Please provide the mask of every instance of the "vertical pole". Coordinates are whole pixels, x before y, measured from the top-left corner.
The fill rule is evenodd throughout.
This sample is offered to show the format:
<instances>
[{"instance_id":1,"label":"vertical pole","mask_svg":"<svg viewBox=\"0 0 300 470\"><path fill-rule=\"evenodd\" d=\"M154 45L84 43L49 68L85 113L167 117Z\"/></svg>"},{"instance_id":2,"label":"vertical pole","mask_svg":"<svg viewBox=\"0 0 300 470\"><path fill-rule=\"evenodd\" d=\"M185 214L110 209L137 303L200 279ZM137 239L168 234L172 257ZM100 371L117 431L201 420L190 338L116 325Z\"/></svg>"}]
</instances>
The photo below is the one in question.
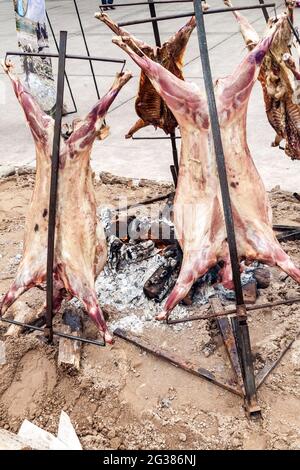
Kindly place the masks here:
<instances>
[{"instance_id":1,"label":"vertical pole","mask_svg":"<svg viewBox=\"0 0 300 470\"><path fill-rule=\"evenodd\" d=\"M152 24L154 34L156 45L157 47L161 47L160 33L159 32L158 23L157 21L153 21ZM155 18L156 16L156 10L154 2L154 0L148 0L151 18Z\"/></svg>"},{"instance_id":2,"label":"vertical pole","mask_svg":"<svg viewBox=\"0 0 300 470\"><path fill-rule=\"evenodd\" d=\"M233 217L227 175L225 160L222 142L213 84L206 35L203 12L201 6L201 2L194 0L194 7L197 26L198 39L208 104L218 171L222 196L226 228L235 290L237 309L237 317L234 321L234 325L240 353L239 358L244 380L246 405L250 414L253 409L256 414L258 410L256 400L256 390L254 372L251 352L250 339L246 316L246 308L244 302L241 280Z\"/></svg>"},{"instance_id":3,"label":"vertical pole","mask_svg":"<svg viewBox=\"0 0 300 470\"><path fill-rule=\"evenodd\" d=\"M66 71L65 73L65 77L66 81L69 91L73 105L74 109L74 111L66 113L66 115L73 113L77 113L77 108L73 93L71 88L69 80ZM50 29L58 54L59 52L59 48L55 34L47 11L46 12L46 16Z\"/></svg>"},{"instance_id":4,"label":"vertical pole","mask_svg":"<svg viewBox=\"0 0 300 470\"><path fill-rule=\"evenodd\" d=\"M89 48L87 42L85 34L80 15L78 7L76 0L73 0L76 12L80 27L82 36L84 41L86 51L88 56L90 56ZM98 100L100 99L100 95L96 79L93 65L92 60L89 60L90 67L94 83L97 96Z\"/></svg>"},{"instance_id":5,"label":"vertical pole","mask_svg":"<svg viewBox=\"0 0 300 470\"><path fill-rule=\"evenodd\" d=\"M173 163L170 167L175 187L177 186L178 173L179 169L178 158L178 153L176 143L175 131L170 134L170 138L172 147ZM161 42L159 30L157 21L153 21L152 24L153 31L155 39L155 42L157 47L161 47ZM151 18L155 18L156 16L156 9L155 7L154 0L148 0Z\"/></svg>"},{"instance_id":6,"label":"vertical pole","mask_svg":"<svg viewBox=\"0 0 300 470\"><path fill-rule=\"evenodd\" d=\"M47 272L46 314L46 324L45 335L50 343L53 339L53 328L52 324L53 316L53 276L55 245L55 232L56 216L57 194L59 163L60 150L61 128L64 93L65 70L67 35L67 31L61 31L60 34L59 50L58 73L57 85L56 108L54 133L52 153L51 174L50 192L48 230Z\"/></svg>"},{"instance_id":7,"label":"vertical pole","mask_svg":"<svg viewBox=\"0 0 300 470\"><path fill-rule=\"evenodd\" d=\"M269 15L266 7L263 7L262 9L263 13L266 23L267 23L269 19ZM264 5L264 0L259 0L259 3L263 5Z\"/></svg>"}]
</instances>

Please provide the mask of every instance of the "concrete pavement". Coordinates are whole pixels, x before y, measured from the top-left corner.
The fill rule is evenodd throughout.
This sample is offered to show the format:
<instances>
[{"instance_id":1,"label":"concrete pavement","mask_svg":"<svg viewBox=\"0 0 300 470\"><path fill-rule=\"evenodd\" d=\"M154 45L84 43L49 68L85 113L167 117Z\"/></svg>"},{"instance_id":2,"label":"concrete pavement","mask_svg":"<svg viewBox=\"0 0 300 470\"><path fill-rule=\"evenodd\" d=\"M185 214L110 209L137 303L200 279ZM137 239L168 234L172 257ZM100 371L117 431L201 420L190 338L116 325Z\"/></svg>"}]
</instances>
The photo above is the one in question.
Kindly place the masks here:
<instances>
[{"instance_id":1,"label":"concrete pavement","mask_svg":"<svg viewBox=\"0 0 300 470\"><path fill-rule=\"evenodd\" d=\"M139 71L133 62L126 56L128 69L133 71L134 77L120 93L112 107L107 120L111 128L111 136L103 142L97 142L94 147L92 163L95 170L109 171L119 175L137 178L143 177L164 180L171 180L169 165L173 162L170 142L166 140L141 141L125 140L124 135L137 119L134 108L134 100L138 85ZM266 118L260 84L256 84L250 100L248 116L248 137L250 149L258 169L268 190L279 184L283 190L300 191L300 161L292 162L282 151L269 147L275 135ZM0 164L34 164L34 148L31 136L8 79L1 71L0 78L0 135L1 143ZM245 55L245 47L232 13L205 16L211 61L214 79L232 72ZM111 42L112 34L105 26L93 17L94 12L98 10L98 0L77 0L86 32L91 55L125 58L125 54ZM86 54L72 0L46 0L47 9L57 35L61 29L68 29L68 52L78 54ZM67 70L80 115L85 115L97 100L88 62L80 61L68 61ZM11 0L0 0L0 54L2 58L7 50L17 50L17 45L13 7ZM194 33L189 44L186 56L184 73L187 80L194 81L203 87L203 81L196 33ZM112 82L114 74L121 68L118 64L94 63L100 93L104 94ZM116 9L109 14L117 21L149 17L147 6L137 6ZM166 40L185 23L185 18L159 23L162 40ZM128 27L136 36L152 44L154 43L151 23ZM187 4L165 5L157 6L157 13L161 15L191 11L191 5ZM265 25L261 10L253 10L244 13L258 31L262 32ZM138 136L152 136L163 135L149 127L139 132ZM255 4L256 0L236 0L235 5ZM210 7L219 7L223 5L222 0L209 0ZM300 9L296 13L296 23L300 24ZM115 0L115 4L124 3L125 0ZM55 50L51 37L51 50ZM67 91L66 100L70 102ZM277 6L282 3L276 0ZM129 0L135 3L139 0Z\"/></svg>"}]
</instances>

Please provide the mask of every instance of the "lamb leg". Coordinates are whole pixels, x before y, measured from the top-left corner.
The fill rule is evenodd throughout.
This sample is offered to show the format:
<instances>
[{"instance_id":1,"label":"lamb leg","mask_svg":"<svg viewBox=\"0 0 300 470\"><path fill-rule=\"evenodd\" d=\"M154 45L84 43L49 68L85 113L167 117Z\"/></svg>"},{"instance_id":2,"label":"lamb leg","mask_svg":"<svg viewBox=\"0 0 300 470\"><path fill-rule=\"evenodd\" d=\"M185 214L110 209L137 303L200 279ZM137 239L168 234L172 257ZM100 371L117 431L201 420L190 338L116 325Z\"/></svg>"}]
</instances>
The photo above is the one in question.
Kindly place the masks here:
<instances>
[{"instance_id":1,"label":"lamb leg","mask_svg":"<svg viewBox=\"0 0 300 470\"><path fill-rule=\"evenodd\" d=\"M13 63L7 60L1 64L5 72L9 77L12 83L15 94L24 112L35 142L39 147L47 145L49 136L54 126L54 120L42 110L35 99L26 89L21 82L20 79L13 74Z\"/></svg>"},{"instance_id":2,"label":"lamb leg","mask_svg":"<svg viewBox=\"0 0 300 470\"><path fill-rule=\"evenodd\" d=\"M182 81L158 63L150 59L137 45L131 37L123 36L125 37L114 37L112 41L127 53L149 78L156 91L164 100L175 116L179 124L184 123L189 120L197 119L201 125L201 119L204 127L208 128L208 118L206 102L198 87L194 84L189 83ZM192 105L194 113L189 112ZM203 115L201 110L203 107Z\"/></svg>"},{"instance_id":3,"label":"lamb leg","mask_svg":"<svg viewBox=\"0 0 300 470\"><path fill-rule=\"evenodd\" d=\"M194 15L190 20L165 43L163 44L162 48L166 48L169 54L174 57L176 64L179 69L182 69L183 65L183 60L188 42L192 33L196 26L196 21Z\"/></svg>"},{"instance_id":4,"label":"lamb leg","mask_svg":"<svg viewBox=\"0 0 300 470\"><path fill-rule=\"evenodd\" d=\"M68 143L73 146L76 142L79 146L78 150L85 149L93 144L100 129L103 123L104 118L109 108L117 96L122 87L132 78L131 72L125 71L117 74L114 82L110 89L97 103L83 120L79 120L79 125L78 123L75 130L70 137Z\"/></svg>"},{"instance_id":5,"label":"lamb leg","mask_svg":"<svg viewBox=\"0 0 300 470\"><path fill-rule=\"evenodd\" d=\"M259 41L259 37L257 33L250 23L248 22L247 18L242 15L239 11L234 11L232 12L236 19L239 24L241 33L245 42L245 43L249 50L251 50L257 45ZM229 7L233 7L232 1L228 0L224 0L224 4Z\"/></svg>"},{"instance_id":6,"label":"lamb leg","mask_svg":"<svg viewBox=\"0 0 300 470\"><path fill-rule=\"evenodd\" d=\"M127 31L126 29L119 27L119 25L112 20L106 13L101 12L97 12L94 16L105 24L118 36L125 37L123 36L131 37L141 50L143 50L146 54L148 53L153 54L153 47L149 45L143 41L140 40Z\"/></svg>"},{"instance_id":7,"label":"lamb leg","mask_svg":"<svg viewBox=\"0 0 300 470\"><path fill-rule=\"evenodd\" d=\"M146 122L142 119L139 119L134 125L128 132L125 136L126 139L130 139L135 133L141 129L150 125L150 122Z\"/></svg>"}]
</instances>

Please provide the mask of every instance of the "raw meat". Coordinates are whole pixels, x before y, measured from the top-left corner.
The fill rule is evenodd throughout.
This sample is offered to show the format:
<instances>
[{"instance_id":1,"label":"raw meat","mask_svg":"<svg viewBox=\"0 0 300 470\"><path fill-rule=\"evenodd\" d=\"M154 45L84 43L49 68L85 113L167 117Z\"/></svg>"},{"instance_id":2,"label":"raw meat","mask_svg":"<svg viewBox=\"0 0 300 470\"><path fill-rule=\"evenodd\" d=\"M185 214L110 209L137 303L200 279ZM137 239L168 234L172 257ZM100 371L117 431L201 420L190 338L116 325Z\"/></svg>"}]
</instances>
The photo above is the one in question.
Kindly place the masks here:
<instances>
[{"instance_id":1,"label":"raw meat","mask_svg":"<svg viewBox=\"0 0 300 470\"><path fill-rule=\"evenodd\" d=\"M94 281L103 268L107 255L106 241L102 225L97 221L95 200L90 159L93 143L107 111L122 87L132 77L129 72L117 75L115 82L107 94L98 102L84 119L74 121L74 130L68 139L61 141L56 228L54 278L54 306L55 312L59 311L63 299L78 298L108 343L113 341L107 327L94 290ZM11 80L17 97L23 109L35 142L36 152L36 180L25 226L24 251L14 282L0 304L0 311L2 315L22 293L35 286L44 286L46 276L48 211L50 184L52 142L53 140L54 120L43 112L33 97L29 94L20 81L11 71L11 62L4 66Z\"/></svg>"},{"instance_id":2,"label":"raw meat","mask_svg":"<svg viewBox=\"0 0 300 470\"><path fill-rule=\"evenodd\" d=\"M277 19L282 19L282 26L273 43L262 64L258 78L261 83L262 87L266 111L269 122L276 132L276 136L272 146L278 146L283 138L286 141L285 152L291 159L300 159L300 117L299 92L297 85L296 87L294 76L298 81L296 68L290 53L291 53L292 33L289 22L293 23L293 10L295 3L293 0L285 1L287 10L277 17L269 20L268 27L270 29ZM250 24L246 18L237 11L233 12L239 24L245 42L249 50L253 49L259 40L259 36ZM231 1L225 0L225 5L232 6Z\"/></svg>"},{"instance_id":3,"label":"raw meat","mask_svg":"<svg viewBox=\"0 0 300 470\"><path fill-rule=\"evenodd\" d=\"M161 128L168 134L174 132L178 124L176 119L168 107L165 102L155 90L146 74L142 70L140 78L139 89L135 104L136 113L140 118L129 131L125 137L130 138L139 130L149 125ZM161 64L178 78L184 80L182 72L184 55L191 34L195 26L195 19L193 16L185 26L160 47L153 47L131 36L142 51L150 58ZM130 36L126 30L119 27L107 14L97 12L94 16L103 22L114 32L119 36Z\"/></svg>"},{"instance_id":4,"label":"raw meat","mask_svg":"<svg viewBox=\"0 0 300 470\"><path fill-rule=\"evenodd\" d=\"M148 76L156 90L167 103L179 123L182 141L179 177L174 206L174 222L178 239L183 252L183 261L178 279L158 319L166 318L179 301L185 297L195 281L218 263L222 264L220 279L225 287L232 287L232 276L224 217L207 105L206 99L195 84L183 82L161 66L147 57L138 47L131 38L119 37L112 40L129 54ZM246 116L249 97L264 57L269 49L276 30L280 30L283 22L279 21L247 56L232 75L217 81L215 90L232 204L239 259L250 261L258 260L269 265L278 265L300 284L300 272L280 246L272 230L272 214L266 191L252 159L247 143L246 130Z\"/></svg>"}]
</instances>

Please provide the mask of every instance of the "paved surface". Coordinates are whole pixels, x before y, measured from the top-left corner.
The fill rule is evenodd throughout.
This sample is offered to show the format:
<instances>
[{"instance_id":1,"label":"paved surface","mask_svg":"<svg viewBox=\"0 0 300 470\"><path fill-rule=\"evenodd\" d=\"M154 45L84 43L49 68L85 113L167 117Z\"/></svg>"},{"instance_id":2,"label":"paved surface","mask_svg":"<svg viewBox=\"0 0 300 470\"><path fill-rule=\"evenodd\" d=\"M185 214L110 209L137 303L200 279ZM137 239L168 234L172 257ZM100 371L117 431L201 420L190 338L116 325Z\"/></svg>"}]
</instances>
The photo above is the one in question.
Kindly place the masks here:
<instances>
[{"instance_id":1,"label":"paved surface","mask_svg":"<svg viewBox=\"0 0 300 470\"><path fill-rule=\"evenodd\" d=\"M138 69L129 58L126 66L134 72L134 77L122 91L112 107L107 120L111 128L111 136L103 142L96 142L93 154L93 167L97 170L105 170L116 174L137 178L144 177L165 180L171 179L169 166L172 162L171 146L169 141L126 141L123 136L135 121L134 100L138 83ZM268 189L280 184L282 189L300 192L300 161L293 162L285 156L284 152L270 147L274 134L267 121L264 110L260 85L257 83L251 97L248 116L248 138L252 155ZM0 130L1 145L0 164L12 163L19 164L34 164L34 149L30 133L24 122L24 117L14 96L9 81L1 71L0 80ZM231 73L245 54L245 47L232 14L206 15L206 22L213 74L215 78ZM86 32L91 55L122 58L126 55L111 42L112 33L101 23L92 16L98 8L98 0L77 0ZM78 54L85 53L83 43L72 0L46 0L48 12L57 33L62 29L68 29L68 51ZM80 115L87 113L96 100L95 92L88 63L69 61L67 71L76 100ZM13 7L11 0L0 0L0 54L2 58L7 50L17 50ZM194 81L203 86L203 81L196 32L190 42L186 56L185 75L187 80ZM118 64L96 63L95 68L101 95L107 90L113 80L114 73L120 68ZM131 6L114 10L110 15L117 21L149 17L147 6ZM168 39L186 20L178 19L166 22L160 22L162 40ZM127 28L139 37L150 43L154 43L151 23ZM187 4L159 5L156 10L160 15L190 11L191 7ZM264 29L264 20L260 10L253 10L245 13L259 33ZM152 128L140 131L140 136L150 136L161 135ZM256 0L235 0L235 5L255 4ZM223 6L221 0L209 0L211 7ZM115 0L115 4L124 3L125 0ZM300 19L300 10L295 16Z\"/></svg>"}]
</instances>

